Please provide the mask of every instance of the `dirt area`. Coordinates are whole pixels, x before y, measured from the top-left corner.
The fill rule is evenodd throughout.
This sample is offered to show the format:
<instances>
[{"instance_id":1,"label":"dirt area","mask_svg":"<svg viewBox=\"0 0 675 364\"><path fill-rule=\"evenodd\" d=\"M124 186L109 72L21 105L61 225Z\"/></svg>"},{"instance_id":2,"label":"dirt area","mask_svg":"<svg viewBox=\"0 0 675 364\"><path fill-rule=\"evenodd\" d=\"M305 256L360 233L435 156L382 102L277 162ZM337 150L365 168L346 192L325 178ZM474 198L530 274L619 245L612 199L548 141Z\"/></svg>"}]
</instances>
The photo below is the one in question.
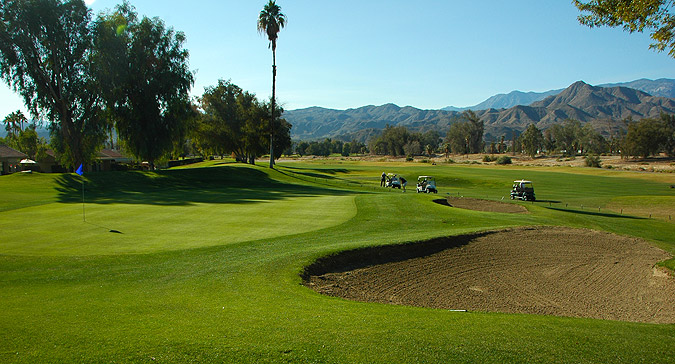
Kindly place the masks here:
<instances>
[{"instance_id":1,"label":"dirt area","mask_svg":"<svg viewBox=\"0 0 675 364\"><path fill-rule=\"evenodd\" d=\"M508 213L526 213L528 212L526 208L520 205L487 200L462 197L448 197L445 199L440 199L434 200L434 202L452 207L453 207L478 211Z\"/></svg>"},{"instance_id":2,"label":"dirt area","mask_svg":"<svg viewBox=\"0 0 675 364\"><path fill-rule=\"evenodd\" d=\"M445 309L551 315L655 323L675 323L675 277L655 266L657 262L670 258L669 254L640 239L589 230L554 227L533 227L482 233L386 247L366 248L342 253L321 259L307 268L303 274L305 285L323 294L354 300Z\"/></svg>"},{"instance_id":3,"label":"dirt area","mask_svg":"<svg viewBox=\"0 0 675 364\"><path fill-rule=\"evenodd\" d=\"M554 156L537 156L533 158L520 154L514 155L509 153L493 155L485 154L453 155L446 156L442 154L415 157L413 161L417 163L456 164L474 164L495 165L495 162L484 162L485 156L498 157L504 154L512 159L512 165L519 166L542 166L549 167L558 166L585 167L585 156L572 157ZM622 158L616 154L609 156L600 156L602 168L635 171L652 172L675 173L675 158L670 158L663 155L646 159L634 158ZM320 160L338 160L392 162L407 162L405 157L364 155L360 156L340 157L318 157L314 156L296 157L286 157L279 161Z\"/></svg>"},{"instance_id":4,"label":"dirt area","mask_svg":"<svg viewBox=\"0 0 675 364\"><path fill-rule=\"evenodd\" d=\"M630 158L622 158L619 156L600 156L601 164L602 168L624 170L648 172L660 172L671 173L675 172L675 159L664 156L644 159ZM585 157L581 156L573 157L547 157L545 156L533 158L521 155L513 159L515 165L534 166L561 166L586 167Z\"/></svg>"}]
</instances>

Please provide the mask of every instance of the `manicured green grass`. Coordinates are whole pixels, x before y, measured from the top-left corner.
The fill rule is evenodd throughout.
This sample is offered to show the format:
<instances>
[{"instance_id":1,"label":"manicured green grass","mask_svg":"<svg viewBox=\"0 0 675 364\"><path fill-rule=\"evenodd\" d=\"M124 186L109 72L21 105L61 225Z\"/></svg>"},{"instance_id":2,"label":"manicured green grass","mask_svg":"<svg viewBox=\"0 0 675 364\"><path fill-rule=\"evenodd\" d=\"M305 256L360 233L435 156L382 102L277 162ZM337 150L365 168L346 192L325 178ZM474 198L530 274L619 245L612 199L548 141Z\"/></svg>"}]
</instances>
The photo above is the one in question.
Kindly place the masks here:
<instances>
[{"instance_id":1,"label":"manicured green grass","mask_svg":"<svg viewBox=\"0 0 675 364\"><path fill-rule=\"evenodd\" d=\"M316 230L344 222L356 214L352 194L306 186L284 185L270 179L259 169L228 166L211 170L200 170L206 176L202 178L192 170L185 170L156 173L131 172L127 173L92 174L85 178L84 207L81 193L82 181L69 175L63 175L58 178L40 175L14 175L5 177L0 182L7 185L6 190L13 190L31 196L28 203L18 199L5 205L8 218L0 220L0 226L5 242L0 245L0 253L26 255L87 255L141 253L164 250L187 249L202 246L223 245L255 239L262 239ZM42 197L29 195L30 190L40 181L57 185L54 192L42 191ZM203 232L209 230L209 238L205 239Z\"/></svg>"},{"instance_id":2,"label":"manicured green grass","mask_svg":"<svg viewBox=\"0 0 675 364\"><path fill-rule=\"evenodd\" d=\"M130 172L86 174L87 223L82 222L80 181L76 175L1 176L0 186L0 362L225 362L428 363L469 362L492 363L517 362L670 362L674 360L675 326L527 315L462 312L355 302L323 296L300 285L299 272L316 258L342 249L420 240L438 236L519 225L565 225L598 229L646 238L675 255L675 224L662 219L631 218L609 211L582 209L571 205L609 205L611 201L632 196L650 196L632 202L645 209L656 200L668 208L674 192L667 186L675 182L663 176L615 172L590 173L585 169L523 169L476 166L367 163L363 162L283 163L275 170L214 162L204 162L201 168L187 168L151 173ZM512 179L533 179L538 198L549 202L523 203L531 212L527 214L486 213L449 208L431 202L447 193L495 199L508 193ZM400 173L409 179L409 193L379 189L379 174L383 171ZM414 180L420 173L438 176L440 195L414 194Z\"/></svg>"}]
</instances>

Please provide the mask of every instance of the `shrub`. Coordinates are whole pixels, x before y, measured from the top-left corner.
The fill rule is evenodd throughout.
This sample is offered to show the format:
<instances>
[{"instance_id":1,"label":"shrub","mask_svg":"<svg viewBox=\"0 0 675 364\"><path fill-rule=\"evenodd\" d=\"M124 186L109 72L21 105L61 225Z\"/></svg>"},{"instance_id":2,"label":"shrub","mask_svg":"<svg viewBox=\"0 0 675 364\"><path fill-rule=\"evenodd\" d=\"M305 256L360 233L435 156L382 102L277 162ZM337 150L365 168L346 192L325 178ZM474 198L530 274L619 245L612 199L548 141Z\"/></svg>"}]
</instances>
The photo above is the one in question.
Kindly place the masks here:
<instances>
[{"instance_id":1,"label":"shrub","mask_svg":"<svg viewBox=\"0 0 675 364\"><path fill-rule=\"evenodd\" d=\"M407 155L406 157L406 161L409 162L413 161L413 159L412 155Z\"/></svg>"},{"instance_id":2,"label":"shrub","mask_svg":"<svg viewBox=\"0 0 675 364\"><path fill-rule=\"evenodd\" d=\"M483 158L483 162L492 162L497 160L497 157L493 157L488 155L485 155Z\"/></svg>"},{"instance_id":3,"label":"shrub","mask_svg":"<svg viewBox=\"0 0 675 364\"><path fill-rule=\"evenodd\" d=\"M512 164L512 159L508 156L501 156L496 160L496 164L502 165L511 164Z\"/></svg>"},{"instance_id":4,"label":"shrub","mask_svg":"<svg viewBox=\"0 0 675 364\"><path fill-rule=\"evenodd\" d=\"M599 156L595 155L589 155L585 157L585 162L586 166L591 167L597 168L601 168L601 160Z\"/></svg>"}]
</instances>

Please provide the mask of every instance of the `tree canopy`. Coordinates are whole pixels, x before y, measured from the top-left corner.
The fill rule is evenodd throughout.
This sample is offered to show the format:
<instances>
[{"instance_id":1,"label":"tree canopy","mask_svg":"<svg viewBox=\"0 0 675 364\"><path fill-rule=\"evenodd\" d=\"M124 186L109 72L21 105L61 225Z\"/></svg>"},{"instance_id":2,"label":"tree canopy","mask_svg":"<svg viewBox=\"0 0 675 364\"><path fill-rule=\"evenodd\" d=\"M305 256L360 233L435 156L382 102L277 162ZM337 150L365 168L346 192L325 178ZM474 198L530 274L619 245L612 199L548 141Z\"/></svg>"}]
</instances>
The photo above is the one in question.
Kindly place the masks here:
<instances>
[{"instance_id":1,"label":"tree canopy","mask_svg":"<svg viewBox=\"0 0 675 364\"><path fill-rule=\"evenodd\" d=\"M480 153L483 149L483 143L484 123L472 110L467 110L462 113L462 118L467 121L461 122L457 122L451 125L446 137L446 141L450 146L452 152L460 154L475 153Z\"/></svg>"},{"instance_id":2,"label":"tree canopy","mask_svg":"<svg viewBox=\"0 0 675 364\"><path fill-rule=\"evenodd\" d=\"M531 157L534 157L537 153L543 146L544 140L541 130L537 128L534 124L530 124L525 131L520 137L521 142L525 153Z\"/></svg>"},{"instance_id":3,"label":"tree canopy","mask_svg":"<svg viewBox=\"0 0 675 364\"><path fill-rule=\"evenodd\" d=\"M160 18L138 17L133 8L126 1L113 12L99 16L95 25L97 78L105 95L106 105L127 151L140 159L149 161L152 165L154 161L165 156L173 150L175 144L181 142L186 134L187 121L194 116L188 93L194 81L194 77L188 66L189 53L183 46L185 35L166 26Z\"/></svg>"},{"instance_id":4,"label":"tree canopy","mask_svg":"<svg viewBox=\"0 0 675 364\"><path fill-rule=\"evenodd\" d=\"M667 51L670 56L675 58L675 13L675 1L671 0L594 0L586 2L574 0L574 4L583 13L578 18L581 24L591 27L605 26L614 27L621 27L630 33L637 32L649 31L651 37L655 42L649 47L658 51Z\"/></svg>"},{"instance_id":5,"label":"tree canopy","mask_svg":"<svg viewBox=\"0 0 675 364\"><path fill-rule=\"evenodd\" d=\"M269 124L270 104L260 102L253 94L243 90L229 81L220 80L216 86L207 87L199 101L202 113L193 135L200 149L205 152L222 155L233 153L238 160L253 163L255 159L264 153L270 140L266 137L270 128ZM291 145L290 134L290 124L278 117L273 125L278 154L273 157L279 158L281 151ZM276 115L281 115L283 110L277 107Z\"/></svg>"},{"instance_id":6,"label":"tree canopy","mask_svg":"<svg viewBox=\"0 0 675 364\"><path fill-rule=\"evenodd\" d=\"M651 118L629 123L627 133L622 142L622 155L646 158L659 152L665 150L667 154L671 156L675 155L675 151L673 148L675 144L675 116L662 114L660 118L656 119Z\"/></svg>"},{"instance_id":7,"label":"tree canopy","mask_svg":"<svg viewBox=\"0 0 675 364\"><path fill-rule=\"evenodd\" d=\"M0 3L0 76L8 85L22 96L26 105L35 118L46 117L51 123L52 144L64 164L72 166L92 160L97 149L105 137L104 119L102 113L102 100L91 71L91 52L93 39L90 27L91 13L82 0L35 0L31 1L5 0Z\"/></svg>"},{"instance_id":8,"label":"tree canopy","mask_svg":"<svg viewBox=\"0 0 675 364\"><path fill-rule=\"evenodd\" d=\"M270 0L261 11L258 18L257 25L258 32L267 35L272 51L275 52L276 48L276 42L280 29L284 27L287 20L286 15L281 12L281 9L274 0Z\"/></svg>"}]
</instances>

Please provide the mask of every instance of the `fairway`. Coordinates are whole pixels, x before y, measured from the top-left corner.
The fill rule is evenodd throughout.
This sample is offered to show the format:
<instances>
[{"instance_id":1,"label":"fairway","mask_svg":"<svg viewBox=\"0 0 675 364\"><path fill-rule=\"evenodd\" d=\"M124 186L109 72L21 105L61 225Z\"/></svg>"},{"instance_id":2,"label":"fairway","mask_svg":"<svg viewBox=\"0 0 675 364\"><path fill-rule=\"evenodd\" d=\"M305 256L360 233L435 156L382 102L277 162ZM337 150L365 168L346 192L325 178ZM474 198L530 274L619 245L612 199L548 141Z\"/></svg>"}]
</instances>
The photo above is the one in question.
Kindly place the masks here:
<instances>
[{"instance_id":1,"label":"fairway","mask_svg":"<svg viewBox=\"0 0 675 364\"><path fill-rule=\"evenodd\" d=\"M561 362L669 362L674 361L675 325L488 311L453 312L443 309L354 301L322 295L302 285L302 271L318 259L354 249L424 241L431 239L529 226L559 226L588 229L642 239L666 258L675 254L675 224L666 217L646 218L653 205L663 215L673 211L675 176L575 168L532 168L327 160L312 162L282 162L274 169L209 161L190 167L154 172L85 173L86 222L82 221L81 181L77 175L9 175L0 178L0 362L148 362L253 363L306 362L336 363ZM462 196L498 201L508 194L512 180L526 178L535 182L538 203L505 201L528 209L526 213L475 211L433 203L441 196ZM381 171L397 172L413 182L417 175L435 175L439 189L439 195L416 194L410 183L407 194L378 187Z\"/></svg>"}]
</instances>

